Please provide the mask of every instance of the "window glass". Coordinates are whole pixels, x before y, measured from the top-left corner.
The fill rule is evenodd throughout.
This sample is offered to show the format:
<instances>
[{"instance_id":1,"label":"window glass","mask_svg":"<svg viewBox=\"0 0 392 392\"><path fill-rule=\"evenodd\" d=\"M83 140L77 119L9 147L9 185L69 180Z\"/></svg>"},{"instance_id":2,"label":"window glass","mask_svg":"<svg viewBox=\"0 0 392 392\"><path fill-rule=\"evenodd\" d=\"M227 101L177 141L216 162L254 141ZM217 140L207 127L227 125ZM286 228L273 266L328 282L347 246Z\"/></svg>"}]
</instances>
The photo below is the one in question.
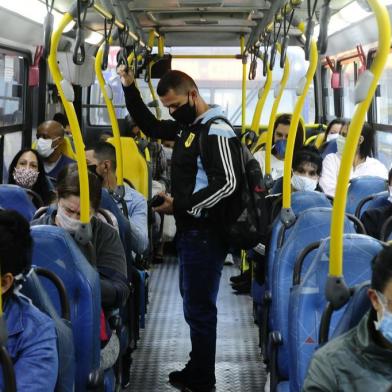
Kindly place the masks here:
<instances>
[{"instance_id":1,"label":"window glass","mask_svg":"<svg viewBox=\"0 0 392 392\"><path fill-rule=\"evenodd\" d=\"M21 124L23 123L23 115L24 111L23 102L24 58L16 55L6 54L0 50L0 127L4 127Z\"/></svg>"},{"instance_id":2,"label":"window glass","mask_svg":"<svg viewBox=\"0 0 392 392\"><path fill-rule=\"evenodd\" d=\"M382 75L379 82L380 88L380 95L377 99L377 123L392 125L392 54L389 54L387 63L385 67Z\"/></svg>"},{"instance_id":3,"label":"window glass","mask_svg":"<svg viewBox=\"0 0 392 392\"><path fill-rule=\"evenodd\" d=\"M378 131L376 134L376 141L377 147L376 149L377 153L377 157L388 169L391 167L392 159L392 133Z\"/></svg>"},{"instance_id":4,"label":"window glass","mask_svg":"<svg viewBox=\"0 0 392 392\"><path fill-rule=\"evenodd\" d=\"M355 81L355 75L354 62L343 65L342 69L343 81L343 109L344 117L351 119L354 112L355 107L354 103Z\"/></svg>"},{"instance_id":5,"label":"window glass","mask_svg":"<svg viewBox=\"0 0 392 392\"><path fill-rule=\"evenodd\" d=\"M331 86L332 71L329 67L325 69L324 90L324 92L327 92L327 96L323 98L326 99L326 105L327 115L333 117L335 116L334 101L334 91Z\"/></svg>"},{"instance_id":6,"label":"window glass","mask_svg":"<svg viewBox=\"0 0 392 392\"><path fill-rule=\"evenodd\" d=\"M14 156L21 150L22 142L22 132L14 132L12 133L6 134L2 137L4 137L4 144L3 167L3 183L8 183L8 168Z\"/></svg>"}]
</instances>

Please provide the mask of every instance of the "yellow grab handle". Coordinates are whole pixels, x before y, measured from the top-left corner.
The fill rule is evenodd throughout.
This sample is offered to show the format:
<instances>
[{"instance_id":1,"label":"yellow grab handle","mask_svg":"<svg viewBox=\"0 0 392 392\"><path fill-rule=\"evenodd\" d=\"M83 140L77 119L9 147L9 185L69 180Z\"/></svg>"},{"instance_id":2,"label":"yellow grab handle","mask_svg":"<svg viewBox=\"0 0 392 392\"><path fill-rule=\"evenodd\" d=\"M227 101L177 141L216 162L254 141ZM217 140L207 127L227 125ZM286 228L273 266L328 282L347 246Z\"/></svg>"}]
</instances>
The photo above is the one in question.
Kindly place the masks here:
<instances>
[{"instance_id":1,"label":"yellow grab handle","mask_svg":"<svg viewBox=\"0 0 392 392\"><path fill-rule=\"evenodd\" d=\"M265 155L265 175L267 180L266 185L272 186L271 169L271 153L273 141L273 130L277 112L281 99L289 77L290 71L290 67L288 57L286 56L284 67L284 69L277 96L274 100L270 116L267 132L267 137ZM278 44L277 48L280 53L281 51L281 46L282 45Z\"/></svg>"},{"instance_id":2,"label":"yellow grab handle","mask_svg":"<svg viewBox=\"0 0 392 392\"><path fill-rule=\"evenodd\" d=\"M283 221L289 223L286 219L289 219L287 215L291 207L291 180L292 162L297 131L300 120L301 114L305 99L317 68L318 54L316 41L312 39L310 47L310 53L309 66L305 77L306 81L302 93L298 98L294 109L290 125L285 155L283 183L283 199L281 217Z\"/></svg>"},{"instance_id":3,"label":"yellow grab handle","mask_svg":"<svg viewBox=\"0 0 392 392\"><path fill-rule=\"evenodd\" d=\"M102 72L101 66L103 58L104 50L105 43L102 43L96 55L95 62L95 71L108 112L113 134L114 144L116 152L116 161L117 163L116 168L117 186L124 186L123 177L123 158L122 153L120 132L116 115L112 99L108 94L107 85ZM109 38L109 44L113 43L112 42L112 37Z\"/></svg>"},{"instance_id":4,"label":"yellow grab handle","mask_svg":"<svg viewBox=\"0 0 392 392\"><path fill-rule=\"evenodd\" d=\"M242 133L244 133L246 125L246 94L247 72L247 62L245 56L244 58L245 44L245 38L243 34L240 39L240 45L242 60L242 98L241 105L242 109L241 126Z\"/></svg>"},{"instance_id":5,"label":"yellow grab handle","mask_svg":"<svg viewBox=\"0 0 392 392\"><path fill-rule=\"evenodd\" d=\"M60 71L57 61L57 51L63 30L73 20L73 16L68 12L64 14L56 31L53 32L51 39L50 53L48 59L49 68L61 98L70 126L74 142L79 175L80 187L80 221L84 224L88 224L90 220L90 211L89 188L88 176L84 145L78 120L73 103L67 100L61 82L63 81L63 77Z\"/></svg>"},{"instance_id":6,"label":"yellow grab handle","mask_svg":"<svg viewBox=\"0 0 392 392\"><path fill-rule=\"evenodd\" d=\"M367 97L357 105L349 127L344 150L342 156L338 178L332 214L330 252L330 260L329 273L331 277L341 277L343 274L342 260L343 256L343 240L345 209L347 198L347 192L351 170L365 117L374 95L379 80L381 76L389 54L390 49L391 29L389 15L387 9L380 0L367 0L374 13L377 21L378 29L378 40L379 44L376 56L370 68L373 78L369 86Z\"/></svg>"},{"instance_id":7,"label":"yellow grab handle","mask_svg":"<svg viewBox=\"0 0 392 392\"><path fill-rule=\"evenodd\" d=\"M269 65L267 62L267 72L266 79L264 84L262 93L257 103L251 126L251 130L257 134L258 136L259 134L259 130L261 114L263 109L270 90L272 83L272 73L269 67ZM262 60L264 61L264 56L261 56Z\"/></svg>"}]
</instances>

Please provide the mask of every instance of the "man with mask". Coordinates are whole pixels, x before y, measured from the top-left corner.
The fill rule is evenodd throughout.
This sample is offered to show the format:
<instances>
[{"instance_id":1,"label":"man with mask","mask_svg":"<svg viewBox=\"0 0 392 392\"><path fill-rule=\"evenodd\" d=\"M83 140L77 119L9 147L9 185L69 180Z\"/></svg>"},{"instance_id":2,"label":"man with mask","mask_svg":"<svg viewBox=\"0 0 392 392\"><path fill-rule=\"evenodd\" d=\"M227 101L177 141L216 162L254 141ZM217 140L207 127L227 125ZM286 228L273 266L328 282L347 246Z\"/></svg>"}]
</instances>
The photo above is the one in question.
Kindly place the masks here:
<instances>
[{"instance_id":1,"label":"man with mask","mask_svg":"<svg viewBox=\"0 0 392 392\"><path fill-rule=\"evenodd\" d=\"M53 320L36 308L27 297L21 295L16 288L23 282L24 276L31 268L32 241L29 224L17 211L0 210L0 255L1 277L1 290L3 305L3 316L7 325L8 337L6 344L6 348L11 359L15 373L17 392L25 392L54 391L58 374L58 363L57 340L55 326ZM0 390L5 391L5 382L3 372L0 372Z\"/></svg>"},{"instance_id":2,"label":"man with mask","mask_svg":"<svg viewBox=\"0 0 392 392\"><path fill-rule=\"evenodd\" d=\"M222 234L226 225L224 219L229 216L237 196L241 173L240 151L238 140L231 126L222 118L223 112L219 107L211 107L203 100L193 79L185 73L178 71L168 71L158 83L157 92L163 105L168 108L173 120L157 120L143 102L139 92L134 83L134 75L130 72L126 72L124 66L120 66L118 70L123 86L128 111L142 131L148 136L158 139L171 140L175 141L172 159L172 196L162 194L163 203L155 210L166 214L174 214L177 228L177 246L179 254L180 280L180 289L183 299L184 316L190 328L192 348L189 361L183 370L169 373L169 381L174 385L194 391L209 391L215 386L215 361L217 314L216 302L223 263L227 253L227 247ZM200 154L202 147L205 160L203 165ZM199 139L201 132L205 132L205 138Z\"/></svg>"},{"instance_id":3,"label":"man with mask","mask_svg":"<svg viewBox=\"0 0 392 392\"><path fill-rule=\"evenodd\" d=\"M127 206L132 238L131 249L138 254L142 254L147 250L149 242L148 233L148 224L147 203L143 195L133 189L129 185L124 184L125 191L124 200ZM86 157L89 170L96 173L102 180L102 186L110 191L114 191L117 187L116 166L116 154L114 146L106 142L99 142L91 149L86 151ZM121 208L121 203L115 200L120 208Z\"/></svg>"},{"instance_id":4,"label":"man with mask","mask_svg":"<svg viewBox=\"0 0 392 392\"><path fill-rule=\"evenodd\" d=\"M331 341L317 351L313 356L303 388L303 392L324 391L387 391L392 383L392 256L392 247L387 247L373 260L371 286L368 293L371 303L371 309L353 329Z\"/></svg>"},{"instance_id":5,"label":"man with mask","mask_svg":"<svg viewBox=\"0 0 392 392\"><path fill-rule=\"evenodd\" d=\"M64 166L74 162L72 159L64 155L62 151L64 140L65 131L62 125L58 121L49 120L51 121L46 121L39 125L37 131L37 143L36 148L38 153L43 159L44 163L45 173L52 182L55 183L58 174Z\"/></svg>"}]
</instances>

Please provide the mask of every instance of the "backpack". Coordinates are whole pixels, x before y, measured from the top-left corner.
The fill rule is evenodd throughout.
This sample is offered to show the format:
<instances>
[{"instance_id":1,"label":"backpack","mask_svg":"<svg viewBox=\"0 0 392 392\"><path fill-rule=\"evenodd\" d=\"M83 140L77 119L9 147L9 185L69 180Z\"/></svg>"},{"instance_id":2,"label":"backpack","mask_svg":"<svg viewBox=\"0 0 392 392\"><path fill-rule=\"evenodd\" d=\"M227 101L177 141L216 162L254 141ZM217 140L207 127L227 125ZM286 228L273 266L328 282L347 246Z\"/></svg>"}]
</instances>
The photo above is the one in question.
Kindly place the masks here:
<instances>
[{"instance_id":1,"label":"backpack","mask_svg":"<svg viewBox=\"0 0 392 392\"><path fill-rule=\"evenodd\" d=\"M227 205L228 211L236 211L235 217L231 216L229 221L223 222L223 228L226 239L231 248L247 250L253 248L258 244L265 241L268 224L268 218L265 213L265 198L267 194L266 188L264 184L262 171L258 162L253 156L245 144L244 144L236 137L240 153L241 167L241 178L237 179L239 184L237 198L233 200L236 205L231 206ZM202 129L199 136L199 147L201 160L204 167L208 167L208 163L205 148L208 148L206 141L211 124L220 119L232 127L228 120L223 117L214 117L208 121Z\"/></svg>"}]
</instances>

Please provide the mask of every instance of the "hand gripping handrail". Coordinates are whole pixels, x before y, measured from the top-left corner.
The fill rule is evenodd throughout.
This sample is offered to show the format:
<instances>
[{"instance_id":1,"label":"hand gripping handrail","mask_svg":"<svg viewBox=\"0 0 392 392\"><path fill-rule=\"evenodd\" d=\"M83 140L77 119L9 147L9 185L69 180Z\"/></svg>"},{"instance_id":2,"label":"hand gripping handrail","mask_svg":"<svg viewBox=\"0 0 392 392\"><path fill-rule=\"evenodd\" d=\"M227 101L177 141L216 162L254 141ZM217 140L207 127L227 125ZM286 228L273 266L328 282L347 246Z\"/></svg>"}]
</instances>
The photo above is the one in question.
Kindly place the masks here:
<instances>
[{"instance_id":1,"label":"hand gripping handrail","mask_svg":"<svg viewBox=\"0 0 392 392\"><path fill-rule=\"evenodd\" d=\"M118 122L116 115L115 110L112 99L113 99L111 88L106 82L103 75L101 66L104 58L105 42L103 42L99 48L95 60L95 71L108 112L111 125L113 133L113 138L116 154L116 163L117 161L116 170L117 184L118 188L115 192L119 192L120 196L123 196L122 191L124 186L123 175L123 160L121 142L120 132ZM109 38L108 43L110 46L117 35L117 31L114 31Z\"/></svg>"},{"instance_id":2,"label":"hand gripping handrail","mask_svg":"<svg viewBox=\"0 0 392 392\"><path fill-rule=\"evenodd\" d=\"M277 112L283 93L289 77L290 71L290 67L288 59L286 55L283 73L281 81L280 81L278 93L274 100L272 108L268 125L267 134L265 154L265 185L269 190L273 184L273 180L271 174L271 155L273 140L273 130ZM281 47L278 42L277 47L278 51L281 52Z\"/></svg>"},{"instance_id":3,"label":"hand gripping handrail","mask_svg":"<svg viewBox=\"0 0 392 392\"><path fill-rule=\"evenodd\" d=\"M317 68L318 56L316 41L312 38L310 46L310 56L308 69L305 78L305 83L300 95L298 97L293 113L290 125L285 155L283 183L283 200L281 214L281 221L287 226L291 225L295 219L295 217L291 209L291 180L292 162L297 131L300 118L305 99ZM305 24L302 22L298 24L298 29L304 33L305 29Z\"/></svg>"},{"instance_id":4,"label":"hand gripping handrail","mask_svg":"<svg viewBox=\"0 0 392 392\"><path fill-rule=\"evenodd\" d=\"M389 16L387 9L380 0L369 0L368 2L375 15L378 27L378 47L377 54L369 70L362 73L357 83L361 88L367 90L367 94L357 105L349 127L344 150L342 156L332 214L331 230L329 275L325 291L327 300L331 302L335 309L341 307L346 301L349 291L345 283L343 275L343 242L344 220L347 197L347 192L350 174L365 117L374 95L379 80L382 74L390 50L391 28Z\"/></svg>"},{"instance_id":5,"label":"hand gripping handrail","mask_svg":"<svg viewBox=\"0 0 392 392\"><path fill-rule=\"evenodd\" d=\"M66 96L63 86L72 90L72 86L63 77L60 71L57 61L57 51L63 30L73 20L73 16L70 12L66 12L63 16L57 29L52 35L50 53L48 59L49 68L61 98L70 126L74 142L80 183L80 220L82 224L89 227L90 215L89 184L84 144L78 120L74 106L72 97Z\"/></svg>"},{"instance_id":6,"label":"hand gripping handrail","mask_svg":"<svg viewBox=\"0 0 392 392\"><path fill-rule=\"evenodd\" d=\"M268 65L267 70L266 79L264 84L262 88L262 92L259 96L259 99L256 106L251 126L251 130L257 134L258 136L259 134L259 129L261 114L265 104L268 95L272 84L272 72ZM264 61L265 61L264 54L259 57Z\"/></svg>"}]
</instances>

